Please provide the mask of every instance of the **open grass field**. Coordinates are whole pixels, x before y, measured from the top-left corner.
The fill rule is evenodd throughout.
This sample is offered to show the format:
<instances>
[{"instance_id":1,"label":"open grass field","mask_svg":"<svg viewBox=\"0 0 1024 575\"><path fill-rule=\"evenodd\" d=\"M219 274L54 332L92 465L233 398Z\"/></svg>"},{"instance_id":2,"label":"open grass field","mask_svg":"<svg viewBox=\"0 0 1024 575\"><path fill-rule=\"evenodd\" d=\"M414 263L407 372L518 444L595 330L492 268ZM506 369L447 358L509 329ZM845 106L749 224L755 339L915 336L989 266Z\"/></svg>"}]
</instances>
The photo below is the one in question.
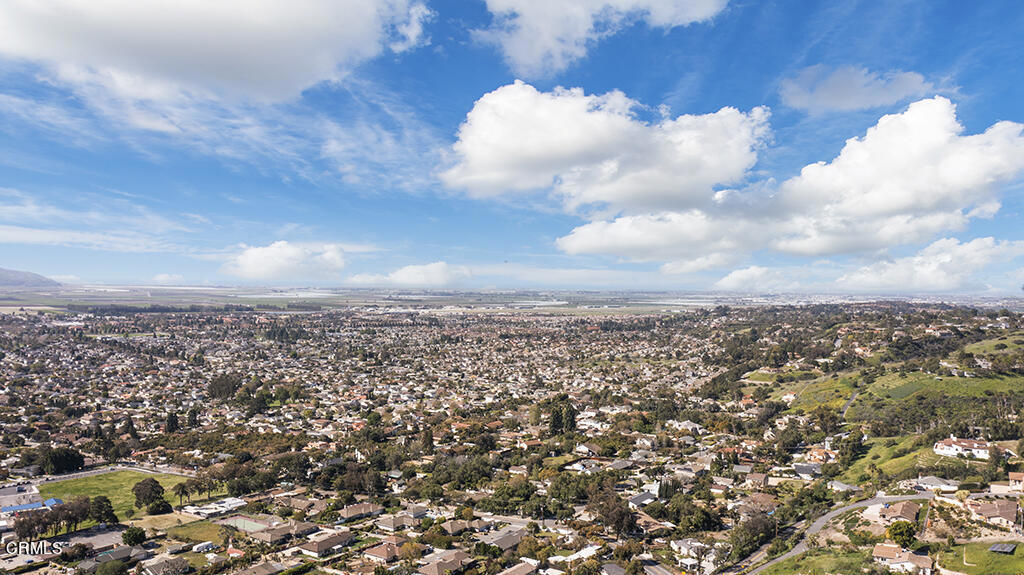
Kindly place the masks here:
<instances>
[{"instance_id":1,"label":"open grass field","mask_svg":"<svg viewBox=\"0 0 1024 575\"><path fill-rule=\"evenodd\" d=\"M846 552L836 549L816 549L780 563L764 571L764 575L862 575L865 569L869 567L872 562L869 551L861 550L850 552Z\"/></svg>"},{"instance_id":2,"label":"open grass field","mask_svg":"<svg viewBox=\"0 0 1024 575\"><path fill-rule=\"evenodd\" d=\"M966 556L967 566L964 562L965 545L957 545L950 551L941 552L938 557L938 564L945 568L970 575L1008 574L1015 574L1024 573L1024 549L1018 542L1009 543L1017 543L1018 547L1013 555L1005 555L987 551L993 543L971 543L966 545Z\"/></svg>"},{"instance_id":3,"label":"open grass field","mask_svg":"<svg viewBox=\"0 0 1024 575\"><path fill-rule=\"evenodd\" d=\"M225 529L221 526L205 520L201 520L179 526L173 527L168 530L168 534L176 539L193 543L199 543L207 541L211 541L218 545L223 545L225 541L223 534Z\"/></svg>"},{"instance_id":4,"label":"open grass field","mask_svg":"<svg viewBox=\"0 0 1024 575\"><path fill-rule=\"evenodd\" d=\"M131 491L133 486L141 480L152 477L158 480L166 491L165 497L173 504L177 504L177 499L170 491L175 484L185 481L186 477L167 474L155 474L124 470L43 484L39 486L40 495L45 498L54 497L67 501L82 495L91 497L103 495L109 498L120 520L126 520L128 511L133 510L136 516L140 516L145 512L134 508L134 496Z\"/></svg>"}]
</instances>

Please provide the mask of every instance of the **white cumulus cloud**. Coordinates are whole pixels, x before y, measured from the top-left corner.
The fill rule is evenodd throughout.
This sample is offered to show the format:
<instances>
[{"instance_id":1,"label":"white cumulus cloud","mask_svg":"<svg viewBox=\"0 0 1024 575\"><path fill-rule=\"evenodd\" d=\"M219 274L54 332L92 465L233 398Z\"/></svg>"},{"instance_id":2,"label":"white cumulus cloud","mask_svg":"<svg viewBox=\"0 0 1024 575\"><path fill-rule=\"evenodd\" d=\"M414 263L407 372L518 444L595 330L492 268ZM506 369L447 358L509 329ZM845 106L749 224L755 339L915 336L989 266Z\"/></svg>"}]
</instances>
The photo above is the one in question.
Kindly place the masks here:
<instances>
[{"instance_id":1,"label":"white cumulus cloud","mask_svg":"<svg viewBox=\"0 0 1024 575\"><path fill-rule=\"evenodd\" d=\"M409 287L425 287L434 288L445 287L470 278L472 274L468 267L462 266L455 266L442 261L426 264L405 266L387 274L356 274L348 279L349 283L357 285Z\"/></svg>"},{"instance_id":2,"label":"white cumulus cloud","mask_svg":"<svg viewBox=\"0 0 1024 575\"><path fill-rule=\"evenodd\" d=\"M337 244L317 244L291 243L287 241L277 241L265 246L245 246L224 263L221 269L224 273L244 279L274 281L332 277L337 275L345 266L344 250Z\"/></svg>"},{"instance_id":3,"label":"white cumulus cloud","mask_svg":"<svg viewBox=\"0 0 1024 575\"><path fill-rule=\"evenodd\" d=\"M799 283L789 276L782 270L758 266L752 266L734 270L713 285L717 289L728 291L755 292L791 291L800 289Z\"/></svg>"},{"instance_id":4,"label":"white cumulus cloud","mask_svg":"<svg viewBox=\"0 0 1024 575\"><path fill-rule=\"evenodd\" d=\"M818 65L803 69L796 77L782 81L780 91L783 103L791 107L818 113L829 111L847 111L874 108L893 104L935 93L935 87L917 72L893 71L880 74L862 67L844 66L832 69Z\"/></svg>"},{"instance_id":5,"label":"white cumulus cloud","mask_svg":"<svg viewBox=\"0 0 1024 575\"><path fill-rule=\"evenodd\" d=\"M1001 121L979 134L963 135L963 126L957 121L955 105L946 98L938 97L913 103L902 113L883 116L863 137L850 139L835 160L808 165L795 177L781 184L780 209L791 219L784 228L788 232L774 243L778 249L791 253L816 255L875 250L925 241L940 233L963 229L972 217L989 217L997 211L999 186L1013 180L1024 170L1024 124Z\"/></svg>"},{"instance_id":6,"label":"white cumulus cloud","mask_svg":"<svg viewBox=\"0 0 1024 575\"><path fill-rule=\"evenodd\" d=\"M973 275L995 262L1007 261L1024 254L1024 241L999 241L991 237L985 237L962 243L954 238L944 238L934 242L912 256L877 262L860 268L839 278L836 283L845 288L860 291L891 292L905 293L954 291L967 287Z\"/></svg>"},{"instance_id":7,"label":"white cumulus cloud","mask_svg":"<svg viewBox=\"0 0 1024 575\"><path fill-rule=\"evenodd\" d=\"M649 261L666 260L675 261L674 267L678 270L691 266L707 269L726 259L726 254L733 254L753 248L757 243L760 230L746 221L736 220L726 224L722 218L713 217L699 210L623 216L610 221L591 222L578 227L556 241L556 245L567 254L609 254L636 261ZM705 258L699 265L699 258Z\"/></svg>"},{"instance_id":8,"label":"white cumulus cloud","mask_svg":"<svg viewBox=\"0 0 1024 575\"><path fill-rule=\"evenodd\" d=\"M76 83L89 79L103 83L112 93L137 99L163 99L198 93L242 95L248 98L274 100L290 97L319 82L340 79L351 66L379 54L394 36L397 49L407 49L421 40L425 6L405 0L230 0L154 0L143 2L128 0L14 0L0 3L0 56L39 62L48 66L60 77Z\"/></svg>"},{"instance_id":9,"label":"white cumulus cloud","mask_svg":"<svg viewBox=\"0 0 1024 575\"><path fill-rule=\"evenodd\" d=\"M999 210L1001 193L1024 172L1024 125L1000 121L979 134L966 134L957 119L955 106L947 98L937 97L912 103L904 112L884 116L861 137L849 139L837 158L805 166L799 175L777 184L769 180L743 189L695 192L692 197L705 199L684 210L666 204L645 212L640 204L632 206L634 212L585 223L555 241L564 253L616 256L631 261L662 261L662 273L687 274L731 265L761 250L801 256L856 254L882 258L892 248L924 244L946 233L963 230L973 219L993 217ZM643 189L626 192L634 198L645 198ZM629 206L629 199L619 199L620 206Z\"/></svg>"},{"instance_id":10,"label":"white cumulus cloud","mask_svg":"<svg viewBox=\"0 0 1024 575\"><path fill-rule=\"evenodd\" d=\"M542 92L519 80L480 97L462 125L453 148L455 164L440 176L448 186L464 189L473 197L489 197L549 189L570 208L585 206L610 206L616 209L675 208L704 204L711 200L716 187L741 181L757 160L757 151L768 136L768 109L756 108L747 113L728 107L711 114L678 116L650 124L635 117L634 111L639 105L618 90L601 95L588 95L578 88Z\"/></svg>"},{"instance_id":11,"label":"white cumulus cloud","mask_svg":"<svg viewBox=\"0 0 1024 575\"><path fill-rule=\"evenodd\" d=\"M491 27L475 33L481 40L495 44L500 48L511 67L519 74L529 77L545 75L563 70L586 55L588 48L599 39L615 33L623 26L640 21L652 27L667 29L709 20L725 8L728 0L585 0L563 1L539 0L486 0L487 7L496 20Z\"/></svg>"}]
</instances>

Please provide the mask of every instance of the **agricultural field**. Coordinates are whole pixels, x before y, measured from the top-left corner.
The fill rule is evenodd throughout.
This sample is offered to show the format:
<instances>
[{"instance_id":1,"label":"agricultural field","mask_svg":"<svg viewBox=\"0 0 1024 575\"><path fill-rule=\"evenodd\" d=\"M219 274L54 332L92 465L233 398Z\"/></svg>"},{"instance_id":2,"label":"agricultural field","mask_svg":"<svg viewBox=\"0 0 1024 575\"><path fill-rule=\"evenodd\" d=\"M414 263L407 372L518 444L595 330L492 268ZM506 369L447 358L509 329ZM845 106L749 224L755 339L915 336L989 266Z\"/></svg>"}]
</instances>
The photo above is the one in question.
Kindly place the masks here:
<instances>
[{"instance_id":1,"label":"agricultural field","mask_svg":"<svg viewBox=\"0 0 1024 575\"><path fill-rule=\"evenodd\" d=\"M1024 550L1019 542L1009 542L1019 545L1013 555L1005 555L987 551L993 543L989 542L980 542L954 546L952 550L939 553L937 562L944 568L969 575L1006 574L1024 573ZM966 546L966 564L964 558L965 548Z\"/></svg>"},{"instance_id":2,"label":"agricultural field","mask_svg":"<svg viewBox=\"0 0 1024 575\"><path fill-rule=\"evenodd\" d=\"M860 575L873 563L868 550L844 551L837 549L818 549L809 551L801 555L782 562L762 572L765 575Z\"/></svg>"},{"instance_id":3,"label":"agricultural field","mask_svg":"<svg viewBox=\"0 0 1024 575\"><path fill-rule=\"evenodd\" d=\"M148 478L156 478L165 489L165 496L169 502L176 505L176 498L169 492L173 486L189 479L184 476L124 470L38 485L40 494L44 498L55 497L67 501L83 495L91 497L103 495L109 498L116 514L123 521L127 519L129 511L141 516L145 512L135 508L132 487L141 480Z\"/></svg>"}]
</instances>

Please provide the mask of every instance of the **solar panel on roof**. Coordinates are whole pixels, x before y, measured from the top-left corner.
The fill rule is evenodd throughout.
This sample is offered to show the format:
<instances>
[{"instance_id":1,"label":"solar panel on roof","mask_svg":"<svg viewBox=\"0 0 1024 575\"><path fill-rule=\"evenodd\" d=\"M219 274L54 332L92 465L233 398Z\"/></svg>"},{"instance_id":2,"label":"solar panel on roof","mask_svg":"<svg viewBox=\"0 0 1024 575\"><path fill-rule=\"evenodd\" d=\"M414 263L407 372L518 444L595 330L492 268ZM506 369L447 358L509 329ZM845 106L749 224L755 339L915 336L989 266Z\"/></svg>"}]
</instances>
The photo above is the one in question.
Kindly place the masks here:
<instances>
[{"instance_id":1,"label":"solar panel on roof","mask_svg":"<svg viewBox=\"0 0 1024 575\"><path fill-rule=\"evenodd\" d=\"M989 549L990 552L993 552L1005 554L1013 554L1016 548L1016 544L1003 543L998 543L992 545Z\"/></svg>"}]
</instances>

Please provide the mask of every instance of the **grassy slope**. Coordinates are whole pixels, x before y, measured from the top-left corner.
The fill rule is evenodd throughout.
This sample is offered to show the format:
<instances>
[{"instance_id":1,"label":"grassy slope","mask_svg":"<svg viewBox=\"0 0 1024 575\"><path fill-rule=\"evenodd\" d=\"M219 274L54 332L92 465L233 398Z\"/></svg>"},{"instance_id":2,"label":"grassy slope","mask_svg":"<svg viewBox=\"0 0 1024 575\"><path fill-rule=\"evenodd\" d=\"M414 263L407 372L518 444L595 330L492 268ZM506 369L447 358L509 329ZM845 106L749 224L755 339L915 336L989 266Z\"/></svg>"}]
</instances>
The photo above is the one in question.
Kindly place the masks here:
<instances>
[{"instance_id":1,"label":"grassy slope","mask_svg":"<svg viewBox=\"0 0 1024 575\"><path fill-rule=\"evenodd\" d=\"M1004 353L1020 350L1024 345L1017 341L1024 341L1024 332L1015 332L1000 337L981 341L976 343L965 346L966 351L977 354ZM1007 347L1001 350L996 350L995 346L1000 343L1005 344Z\"/></svg>"},{"instance_id":2,"label":"grassy slope","mask_svg":"<svg viewBox=\"0 0 1024 575\"><path fill-rule=\"evenodd\" d=\"M967 544L967 562L975 565L964 565L964 545L956 545L952 551L940 553L938 559L940 565L948 569L972 575L1003 574L1009 574L1024 573L1024 550L1019 542L1010 542L1018 545L1014 555L1005 555L989 552L988 550L992 543L973 543Z\"/></svg>"},{"instance_id":3,"label":"grassy slope","mask_svg":"<svg viewBox=\"0 0 1024 575\"><path fill-rule=\"evenodd\" d=\"M853 378L846 377L834 378L829 377L808 383L804 382L805 388L799 394L792 407L801 408L806 412L810 412L819 405L824 405L839 410L854 393Z\"/></svg>"},{"instance_id":4,"label":"grassy slope","mask_svg":"<svg viewBox=\"0 0 1024 575\"><path fill-rule=\"evenodd\" d=\"M860 475L867 473L868 466L872 463L888 474L894 474L914 466L931 451L929 447L913 448L914 436L892 438L871 438L866 441L869 450L840 475L839 480L850 483L856 483ZM888 445L891 441L895 441L894 445Z\"/></svg>"},{"instance_id":5,"label":"grassy slope","mask_svg":"<svg viewBox=\"0 0 1024 575\"><path fill-rule=\"evenodd\" d=\"M870 552L865 550L850 552L828 549L817 549L780 563L764 571L764 575L862 575L865 568L871 566Z\"/></svg>"},{"instance_id":6,"label":"grassy slope","mask_svg":"<svg viewBox=\"0 0 1024 575\"><path fill-rule=\"evenodd\" d=\"M940 377L920 372L913 372L902 378L897 374L888 374L877 379L867 390L873 395L885 399L902 400L921 391L937 391L947 395L970 397L984 396L987 392L1024 391L1024 377L978 377L972 378Z\"/></svg>"},{"instance_id":7,"label":"grassy slope","mask_svg":"<svg viewBox=\"0 0 1024 575\"><path fill-rule=\"evenodd\" d=\"M994 393L1014 391L1024 391L1024 377L1017 376L964 378L950 377L940 377L920 372L911 372L902 377L898 374L887 374L879 378L860 393L847 414L848 421L856 421L864 419L866 414L889 404L913 401L918 394L929 393L952 397L981 397Z\"/></svg>"}]
</instances>

